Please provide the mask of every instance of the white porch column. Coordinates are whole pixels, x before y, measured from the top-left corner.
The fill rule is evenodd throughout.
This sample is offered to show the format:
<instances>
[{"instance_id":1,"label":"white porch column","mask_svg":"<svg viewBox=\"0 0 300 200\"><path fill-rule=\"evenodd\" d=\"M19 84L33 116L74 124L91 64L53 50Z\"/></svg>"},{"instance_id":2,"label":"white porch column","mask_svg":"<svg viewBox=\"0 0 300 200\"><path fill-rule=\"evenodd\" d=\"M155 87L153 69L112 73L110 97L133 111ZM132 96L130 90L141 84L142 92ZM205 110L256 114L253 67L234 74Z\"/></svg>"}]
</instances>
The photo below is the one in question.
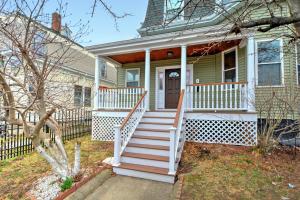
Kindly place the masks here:
<instances>
[{"instance_id":1,"label":"white porch column","mask_svg":"<svg viewBox=\"0 0 300 200\"><path fill-rule=\"evenodd\" d=\"M146 110L149 110L150 106L149 104L150 104L149 98L150 94L150 50L148 47L145 51L145 80L144 78L145 82L144 84L145 90L146 92L147 90L147 94L145 98L145 104Z\"/></svg>"},{"instance_id":2,"label":"white porch column","mask_svg":"<svg viewBox=\"0 0 300 200\"><path fill-rule=\"evenodd\" d=\"M186 76L187 60L187 49L186 45L182 45L181 48L181 91L182 89L186 90Z\"/></svg>"},{"instance_id":3,"label":"white porch column","mask_svg":"<svg viewBox=\"0 0 300 200\"><path fill-rule=\"evenodd\" d=\"M100 66L99 62L100 62L99 56L96 56L95 63L95 80L94 97L94 109L98 109L99 107L99 94L100 78Z\"/></svg>"},{"instance_id":4,"label":"white porch column","mask_svg":"<svg viewBox=\"0 0 300 200\"><path fill-rule=\"evenodd\" d=\"M248 97L246 102L248 103L248 111L255 111L255 87L256 83L255 74L255 41L253 35L252 35L248 37L247 46L247 72L248 90Z\"/></svg>"}]
</instances>

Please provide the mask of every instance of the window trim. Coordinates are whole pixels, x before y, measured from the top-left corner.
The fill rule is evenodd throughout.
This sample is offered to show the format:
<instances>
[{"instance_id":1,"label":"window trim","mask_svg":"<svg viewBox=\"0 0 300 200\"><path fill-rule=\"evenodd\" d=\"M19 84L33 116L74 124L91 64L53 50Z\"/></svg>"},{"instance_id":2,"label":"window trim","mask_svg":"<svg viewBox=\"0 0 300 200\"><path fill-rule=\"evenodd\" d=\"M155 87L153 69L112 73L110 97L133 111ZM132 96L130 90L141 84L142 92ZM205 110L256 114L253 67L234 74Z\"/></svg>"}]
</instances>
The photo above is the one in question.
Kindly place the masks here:
<instances>
[{"instance_id":1,"label":"window trim","mask_svg":"<svg viewBox=\"0 0 300 200\"><path fill-rule=\"evenodd\" d=\"M284 62L283 45L283 39L281 38L272 38L270 39L259 39L255 40L255 67L256 83L256 87L261 88L280 87L284 87L285 84L284 79L285 75L284 74ZM281 84L279 85L259 85L258 82L258 43L263 42L267 42L276 41L274 40L278 40L280 44L280 56L281 70L280 68L281 76ZM265 63L266 64L274 64L279 62L271 62L269 63ZM260 63L260 64L264 64L264 63Z\"/></svg>"},{"instance_id":2,"label":"window trim","mask_svg":"<svg viewBox=\"0 0 300 200\"><path fill-rule=\"evenodd\" d=\"M128 68L130 69L126 69L125 72L125 86L127 89L127 72L131 70L138 70L139 79L138 82L138 87L140 87L140 80L141 82L140 78L141 80L140 72L140 68Z\"/></svg>"},{"instance_id":3,"label":"window trim","mask_svg":"<svg viewBox=\"0 0 300 200\"><path fill-rule=\"evenodd\" d=\"M240 81L239 80L239 76L238 75L239 71L238 68L239 70L238 55L238 46L234 46L236 47L233 47L229 49L222 51L222 73L221 71L222 83L226 82L225 81L225 54L227 53L231 53L229 52L235 51L236 59L235 57L236 67L235 65L236 73L236 82ZM231 69L233 69L232 67Z\"/></svg>"}]
</instances>

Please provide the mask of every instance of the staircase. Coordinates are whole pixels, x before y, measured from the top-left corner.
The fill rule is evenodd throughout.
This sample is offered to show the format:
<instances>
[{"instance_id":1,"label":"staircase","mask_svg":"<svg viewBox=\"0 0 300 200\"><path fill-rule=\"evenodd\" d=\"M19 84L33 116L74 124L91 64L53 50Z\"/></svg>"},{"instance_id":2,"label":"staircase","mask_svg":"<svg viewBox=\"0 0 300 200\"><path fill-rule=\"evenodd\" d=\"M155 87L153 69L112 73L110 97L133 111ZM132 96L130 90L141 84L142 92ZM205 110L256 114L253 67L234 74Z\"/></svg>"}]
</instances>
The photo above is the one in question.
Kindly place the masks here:
<instances>
[{"instance_id":1,"label":"staircase","mask_svg":"<svg viewBox=\"0 0 300 200\"><path fill-rule=\"evenodd\" d=\"M158 181L170 183L174 183L175 179L175 174L169 174L169 169L170 129L173 125L175 119L176 111L156 111L152 112L145 112L142 118L129 141L123 153L121 154L120 163L119 165L114 167L113 170L116 174L140 178L148 179Z\"/></svg>"}]
</instances>

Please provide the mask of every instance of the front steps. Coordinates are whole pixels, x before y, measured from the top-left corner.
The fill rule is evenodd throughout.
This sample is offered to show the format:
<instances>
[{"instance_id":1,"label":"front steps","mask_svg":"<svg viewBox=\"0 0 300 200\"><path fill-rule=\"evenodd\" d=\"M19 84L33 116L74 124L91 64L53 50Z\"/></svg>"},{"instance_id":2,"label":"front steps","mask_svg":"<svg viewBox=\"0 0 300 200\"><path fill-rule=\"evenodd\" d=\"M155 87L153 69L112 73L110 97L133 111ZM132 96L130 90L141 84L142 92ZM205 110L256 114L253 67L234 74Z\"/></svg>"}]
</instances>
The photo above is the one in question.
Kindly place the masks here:
<instances>
[{"instance_id":1,"label":"front steps","mask_svg":"<svg viewBox=\"0 0 300 200\"><path fill-rule=\"evenodd\" d=\"M146 112L140 122L133 135L121 156L121 161L120 165L113 168L113 169L116 174L152 180L170 183L174 183L175 179L175 175L168 175L169 167L169 152L170 140L169 136L170 132L169 130L172 126L174 122L176 113L175 111L167 111L160 112L156 112Z\"/></svg>"}]
</instances>

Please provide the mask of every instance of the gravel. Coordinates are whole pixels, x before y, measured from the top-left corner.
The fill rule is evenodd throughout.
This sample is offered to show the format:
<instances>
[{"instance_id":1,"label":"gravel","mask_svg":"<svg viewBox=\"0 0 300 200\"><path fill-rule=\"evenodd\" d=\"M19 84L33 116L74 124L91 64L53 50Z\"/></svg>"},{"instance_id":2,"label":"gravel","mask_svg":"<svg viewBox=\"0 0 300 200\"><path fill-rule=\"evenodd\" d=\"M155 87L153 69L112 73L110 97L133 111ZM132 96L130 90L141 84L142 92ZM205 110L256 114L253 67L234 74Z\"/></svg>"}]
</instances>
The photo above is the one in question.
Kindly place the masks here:
<instances>
[{"instance_id":1,"label":"gravel","mask_svg":"<svg viewBox=\"0 0 300 200\"><path fill-rule=\"evenodd\" d=\"M59 178L60 179L57 175L53 175L53 174L38 179L34 186L30 191L30 194L36 198L38 200L51 200L55 199L58 195L61 189L60 188Z\"/></svg>"}]
</instances>

